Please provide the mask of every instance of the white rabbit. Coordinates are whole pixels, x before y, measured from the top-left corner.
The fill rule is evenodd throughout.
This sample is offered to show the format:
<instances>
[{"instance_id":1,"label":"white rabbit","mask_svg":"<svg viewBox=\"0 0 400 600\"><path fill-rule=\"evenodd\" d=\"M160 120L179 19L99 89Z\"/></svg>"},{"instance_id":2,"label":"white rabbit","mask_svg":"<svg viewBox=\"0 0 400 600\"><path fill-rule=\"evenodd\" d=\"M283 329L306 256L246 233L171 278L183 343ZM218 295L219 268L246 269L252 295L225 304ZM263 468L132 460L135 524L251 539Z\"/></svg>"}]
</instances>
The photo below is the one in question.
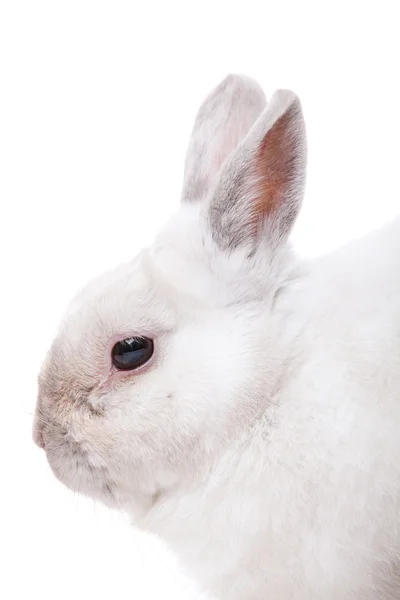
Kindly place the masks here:
<instances>
[{"instance_id":1,"label":"white rabbit","mask_svg":"<svg viewBox=\"0 0 400 600\"><path fill-rule=\"evenodd\" d=\"M209 593L219 600L400 600L400 221L314 262L296 259L287 241L303 199L306 162L305 128L299 99L290 91L277 91L267 106L263 93L253 79L229 75L206 99L197 116L187 156L181 208L148 249L142 251L136 259L93 282L73 302L41 370L34 437L45 450L54 473L66 486L130 513L135 526L159 535L170 544L189 574Z\"/></svg>"}]
</instances>

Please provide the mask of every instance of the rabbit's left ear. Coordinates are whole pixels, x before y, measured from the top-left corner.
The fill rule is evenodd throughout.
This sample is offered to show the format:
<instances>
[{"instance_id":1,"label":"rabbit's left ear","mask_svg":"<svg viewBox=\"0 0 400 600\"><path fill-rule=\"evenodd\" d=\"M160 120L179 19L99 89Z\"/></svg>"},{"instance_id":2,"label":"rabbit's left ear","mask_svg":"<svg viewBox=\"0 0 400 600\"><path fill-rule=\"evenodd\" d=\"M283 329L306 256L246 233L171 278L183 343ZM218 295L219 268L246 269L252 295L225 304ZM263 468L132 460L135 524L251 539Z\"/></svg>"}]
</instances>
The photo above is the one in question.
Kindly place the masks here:
<instances>
[{"instance_id":1,"label":"rabbit's left ear","mask_svg":"<svg viewBox=\"0 0 400 600\"><path fill-rule=\"evenodd\" d=\"M209 95L204 101L200 108L196 117L186 156L182 202L192 202L204 199L215 180L216 176L225 160L236 148L246 135L264 108L266 103L265 95L258 83L249 77L238 75L228 75Z\"/></svg>"},{"instance_id":2,"label":"rabbit's left ear","mask_svg":"<svg viewBox=\"0 0 400 600\"><path fill-rule=\"evenodd\" d=\"M222 249L232 250L241 245L253 247L259 242L265 243L270 247L276 247L287 238L299 212L304 194L306 162L306 139L305 128L300 101L292 91L279 90L273 96L267 106L246 137L225 163L219 174L207 208L208 222L213 238Z\"/></svg>"}]
</instances>

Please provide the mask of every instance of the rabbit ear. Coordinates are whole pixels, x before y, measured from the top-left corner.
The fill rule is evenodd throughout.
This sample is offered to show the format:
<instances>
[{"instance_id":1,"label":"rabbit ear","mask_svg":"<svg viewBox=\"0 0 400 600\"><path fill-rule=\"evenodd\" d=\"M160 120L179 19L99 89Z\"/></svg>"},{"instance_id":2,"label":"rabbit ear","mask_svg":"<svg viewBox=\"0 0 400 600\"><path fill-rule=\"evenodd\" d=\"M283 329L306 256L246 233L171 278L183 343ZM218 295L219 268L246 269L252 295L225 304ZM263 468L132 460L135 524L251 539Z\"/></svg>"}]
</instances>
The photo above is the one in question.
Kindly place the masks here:
<instances>
[{"instance_id":1,"label":"rabbit ear","mask_svg":"<svg viewBox=\"0 0 400 600\"><path fill-rule=\"evenodd\" d=\"M208 211L208 218L214 240L224 249L233 249L242 244L253 243L268 236L268 243L276 246L287 238L298 214L304 194L306 159L306 136L300 101L292 91L279 90L275 93L270 102L245 139L225 164L216 183Z\"/></svg>"},{"instance_id":2,"label":"rabbit ear","mask_svg":"<svg viewBox=\"0 0 400 600\"><path fill-rule=\"evenodd\" d=\"M264 108L266 103L265 95L257 82L247 77L238 75L228 75L210 94L205 100L198 111L190 140L185 163L184 182L182 194L182 202L202 200L208 192L217 174L225 160L236 148L246 135Z\"/></svg>"}]
</instances>

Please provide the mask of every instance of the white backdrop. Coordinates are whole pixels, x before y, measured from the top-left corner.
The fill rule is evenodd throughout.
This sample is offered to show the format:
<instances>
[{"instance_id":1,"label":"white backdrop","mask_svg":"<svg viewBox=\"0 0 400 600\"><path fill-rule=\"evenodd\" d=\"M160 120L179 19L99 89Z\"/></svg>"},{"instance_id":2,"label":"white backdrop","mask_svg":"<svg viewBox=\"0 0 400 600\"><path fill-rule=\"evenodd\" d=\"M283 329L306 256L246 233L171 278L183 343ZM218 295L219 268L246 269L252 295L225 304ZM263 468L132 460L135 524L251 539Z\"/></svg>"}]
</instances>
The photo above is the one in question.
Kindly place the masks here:
<instances>
[{"instance_id":1,"label":"white backdrop","mask_svg":"<svg viewBox=\"0 0 400 600\"><path fill-rule=\"evenodd\" d=\"M2 0L0 10L0 170L2 291L1 330L1 522L0 541L5 557L1 562L0 596L6 600L25 598L55 599L189 599L189 594L174 562L157 542L131 530L124 518L67 491L52 477L43 453L31 442L31 420L35 402L37 373L65 305L78 288L90 278L132 256L149 240L178 205L185 148L194 115L205 94L229 72L243 72L260 80L269 95L277 87L290 87L301 96L308 129L309 161L307 193L304 208L292 237L300 253L310 255L324 252L375 227L400 212L399 151L400 117L398 3L359 1L191 1L146 2L109 0Z\"/></svg>"}]
</instances>

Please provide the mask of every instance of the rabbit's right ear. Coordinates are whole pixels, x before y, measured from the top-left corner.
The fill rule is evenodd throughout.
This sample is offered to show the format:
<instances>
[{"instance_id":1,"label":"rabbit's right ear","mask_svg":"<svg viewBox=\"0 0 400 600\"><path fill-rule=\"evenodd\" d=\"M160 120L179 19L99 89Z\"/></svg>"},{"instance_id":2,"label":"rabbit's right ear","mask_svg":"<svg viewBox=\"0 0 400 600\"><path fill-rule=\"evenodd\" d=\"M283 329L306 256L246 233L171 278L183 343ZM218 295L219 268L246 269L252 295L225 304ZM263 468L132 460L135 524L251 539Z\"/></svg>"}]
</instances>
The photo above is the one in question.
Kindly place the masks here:
<instances>
[{"instance_id":1,"label":"rabbit's right ear","mask_svg":"<svg viewBox=\"0 0 400 600\"><path fill-rule=\"evenodd\" d=\"M245 137L254 123L262 112L266 104L266 99L264 93L257 82L248 77L240 75L228 75L210 94L202 104L197 114L186 157L182 198L182 202L192 202L202 200L207 195L216 176L225 160L237 147Z\"/></svg>"},{"instance_id":2,"label":"rabbit's right ear","mask_svg":"<svg viewBox=\"0 0 400 600\"><path fill-rule=\"evenodd\" d=\"M240 246L247 248L250 256L255 248L261 244L275 249L286 242L300 210L304 194L307 151L305 126L300 101L294 93L288 90L278 90L272 97L266 108L243 141L224 164L219 174L208 205L208 223L213 239L222 249L232 251Z\"/></svg>"}]
</instances>

